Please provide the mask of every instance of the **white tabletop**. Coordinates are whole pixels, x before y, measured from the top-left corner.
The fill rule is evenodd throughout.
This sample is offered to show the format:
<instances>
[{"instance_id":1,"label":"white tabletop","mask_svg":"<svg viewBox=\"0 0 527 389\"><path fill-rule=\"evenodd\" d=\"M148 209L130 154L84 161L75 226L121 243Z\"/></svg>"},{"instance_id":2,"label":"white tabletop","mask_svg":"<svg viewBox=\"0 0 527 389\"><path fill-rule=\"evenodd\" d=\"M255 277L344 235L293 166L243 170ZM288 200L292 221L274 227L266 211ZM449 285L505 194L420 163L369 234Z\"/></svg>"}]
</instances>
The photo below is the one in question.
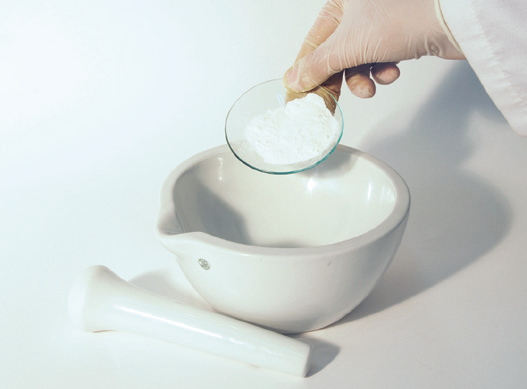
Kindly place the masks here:
<instances>
[{"instance_id":1,"label":"white tabletop","mask_svg":"<svg viewBox=\"0 0 527 389\"><path fill-rule=\"evenodd\" d=\"M324 1L297 0L196 2L170 1L75 2L58 0L0 2L0 239L0 388L370 388L521 388L527 386L527 172L527 140L514 134L465 62L449 62L431 58L401 64L402 76L395 85L379 87L376 98L361 101L346 91L340 100L345 119L344 144L366 151L389 163L406 179L412 194L411 217L400 250L373 292L357 309L332 327L297 336L313 346L314 362L308 377L303 379L252 367L156 340L120 332L84 333L74 328L67 315L67 297L72 280L89 265L103 264L124 278L146 288L191 303L197 300L170 254L153 236L160 186L169 172L185 159L201 151L224 143L224 119L233 101L250 86L281 75L291 65L302 40Z\"/></svg>"}]
</instances>

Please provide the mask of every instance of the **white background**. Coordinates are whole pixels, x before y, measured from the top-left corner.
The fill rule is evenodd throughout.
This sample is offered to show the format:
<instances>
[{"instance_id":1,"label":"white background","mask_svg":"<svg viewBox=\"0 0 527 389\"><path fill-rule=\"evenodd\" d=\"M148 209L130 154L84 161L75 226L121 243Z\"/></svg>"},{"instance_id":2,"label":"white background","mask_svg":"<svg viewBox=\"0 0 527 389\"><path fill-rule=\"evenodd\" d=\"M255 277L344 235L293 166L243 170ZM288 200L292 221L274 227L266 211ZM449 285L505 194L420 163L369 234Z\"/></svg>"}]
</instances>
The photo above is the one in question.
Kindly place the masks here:
<instances>
[{"instance_id":1,"label":"white background","mask_svg":"<svg viewBox=\"0 0 527 389\"><path fill-rule=\"evenodd\" d=\"M402 78L392 86L379 87L376 98L362 101L345 92L341 100L345 121L344 144L364 150L391 164L407 181L413 195L411 217L403 243L389 270L363 304L333 327L298 336L313 346L314 363L308 378L301 379L248 366L139 336L112 332L90 334L77 331L68 320L66 299L72 281L86 266L104 264L129 281L167 295L177 295L189 302L196 300L170 255L156 240L153 233L161 184L170 171L185 159L201 151L225 143L223 129L226 114L237 97L254 84L283 76L323 3L315 0L186 2L180 1L22 1L0 2L0 348L0 388L12 388L521 388L527 386L527 172L527 140L516 136L494 106L467 63L427 58L401 64Z\"/></svg>"}]
</instances>

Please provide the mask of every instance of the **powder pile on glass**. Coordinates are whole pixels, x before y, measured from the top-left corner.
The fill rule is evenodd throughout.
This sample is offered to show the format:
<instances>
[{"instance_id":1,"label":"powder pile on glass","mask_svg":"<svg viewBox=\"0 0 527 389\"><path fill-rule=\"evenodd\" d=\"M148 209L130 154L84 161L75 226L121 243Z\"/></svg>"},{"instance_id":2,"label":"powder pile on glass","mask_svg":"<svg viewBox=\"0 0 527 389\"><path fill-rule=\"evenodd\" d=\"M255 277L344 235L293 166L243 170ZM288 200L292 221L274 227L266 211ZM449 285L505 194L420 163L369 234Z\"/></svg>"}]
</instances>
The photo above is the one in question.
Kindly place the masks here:
<instances>
[{"instance_id":1,"label":"powder pile on glass","mask_svg":"<svg viewBox=\"0 0 527 389\"><path fill-rule=\"evenodd\" d=\"M323 98L311 92L304 97L290 101L285 105L273 110L269 110L265 113L252 119L245 129L246 144L262 157L265 163L276 165L289 165L311 160L318 161L331 151L338 140L340 135L340 124L326 107Z\"/></svg>"}]
</instances>

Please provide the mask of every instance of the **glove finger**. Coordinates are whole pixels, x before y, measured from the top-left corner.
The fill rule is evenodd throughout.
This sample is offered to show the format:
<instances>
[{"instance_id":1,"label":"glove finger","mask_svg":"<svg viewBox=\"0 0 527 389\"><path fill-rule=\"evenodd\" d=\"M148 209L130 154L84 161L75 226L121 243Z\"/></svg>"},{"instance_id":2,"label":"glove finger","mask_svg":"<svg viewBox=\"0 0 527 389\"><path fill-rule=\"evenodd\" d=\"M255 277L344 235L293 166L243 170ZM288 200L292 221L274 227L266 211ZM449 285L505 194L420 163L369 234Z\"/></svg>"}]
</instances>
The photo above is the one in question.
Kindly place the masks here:
<instances>
[{"instance_id":1,"label":"glove finger","mask_svg":"<svg viewBox=\"0 0 527 389\"><path fill-rule=\"evenodd\" d=\"M327 108L334 114L336 107L336 103L340 96L343 76L343 72L340 72L331 76L330 78L320 85L306 92L298 92L293 90L289 88L286 82L284 81L284 85L286 89L286 102L303 97L309 93L315 93L323 98L325 102Z\"/></svg>"},{"instance_id":2,"label":"glove finger","mask_svg":"<svg viewBox=\"0 0 527 389\"><path fill-rule=\"evenodd\" d=\"M342 19L343 9L341 1L331 0L325 4L304 40L296 59L297 60L304 57L314 50L330 36L331 36L339 25Z\"/></svg>"},{"instance_id":3,"label":"glove finger","mask_svg":"<svg viewBox=\"0 0 527 389\"><path fill-rule=\"evenodd\" d=\"M392 83L398 79L400 75L400 71L396 63L392 62L388 63L378 63L373 65L371 69L371 74L373 78L378 84L383 85L387 85Z\"/></svg>"},{"instance_id":4,"label":"glove finger","mask_svg":"<svg viewBox=\"0 0 527 389\"><path fill-rule=\"evenodd\" d=\"M285 74L284 81L290 90L300 92L305 92L310 90L323 83L335 74L339 73L345 68L334 69L330 66L328 59L329 49L328 44L324 43L314 51L296 61L294 65Z\"/></svg>"},{"instance_id":5,"label":"glove finger","mask_svg":"<svg viewBox=\"0 0 527 389\"><path fill-rule=\"evenodd\" d=\"M320 62L326 54L326 49L320 56L315 52L335 31L338 27L342 18L343 8L340 0L330 0L325 5L320 12L316 20L305 39L298 54L294 65L285 74L283 79L287 89L293 92L307 92L320 85L342 69L328 72L324 65L327 61ZM306 62L306 57L310 58ZM316 73L316 77L311 76ZM342 81L342 76L339 80ZM300 79L297 77L301 75Z\"/></svg>"},{"instance_id":6,"label":"glove finger","mask_svg":"<svg viewBox=\"0 0 527 389\"><path fill-rule=\"evenodd\" d=\"M356 67L345 69L345 77L348 87L353 94L359 97L364 98L369 98L374 96L376 91L376 87L374 81L370 78L370 74L371 64L364 64Z\"/></svg>"}]
</instances>

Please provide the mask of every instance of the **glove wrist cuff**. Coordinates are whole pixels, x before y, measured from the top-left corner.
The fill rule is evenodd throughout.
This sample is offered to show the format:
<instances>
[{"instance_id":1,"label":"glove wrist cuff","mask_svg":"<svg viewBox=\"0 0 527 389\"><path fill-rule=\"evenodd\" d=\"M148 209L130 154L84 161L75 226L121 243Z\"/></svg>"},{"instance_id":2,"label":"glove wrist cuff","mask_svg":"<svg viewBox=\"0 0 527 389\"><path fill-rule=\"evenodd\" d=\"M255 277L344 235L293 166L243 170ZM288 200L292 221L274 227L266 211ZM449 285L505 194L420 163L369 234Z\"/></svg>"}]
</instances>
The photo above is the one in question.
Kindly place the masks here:
<instances>
[{"instance_id":1,"label":"glove wrist cuff","mask_svg":"<svg viewBox=\"0 0 527 389\"><path fill-rule=\"evenodd\" d=\"M449 41L459 52L459 53L463 54L462 50L445 21L444 18L443 14L441 9L440 0L434 0L434 3L436 16L447 37Z\"/></svg>"}]
</instances>

